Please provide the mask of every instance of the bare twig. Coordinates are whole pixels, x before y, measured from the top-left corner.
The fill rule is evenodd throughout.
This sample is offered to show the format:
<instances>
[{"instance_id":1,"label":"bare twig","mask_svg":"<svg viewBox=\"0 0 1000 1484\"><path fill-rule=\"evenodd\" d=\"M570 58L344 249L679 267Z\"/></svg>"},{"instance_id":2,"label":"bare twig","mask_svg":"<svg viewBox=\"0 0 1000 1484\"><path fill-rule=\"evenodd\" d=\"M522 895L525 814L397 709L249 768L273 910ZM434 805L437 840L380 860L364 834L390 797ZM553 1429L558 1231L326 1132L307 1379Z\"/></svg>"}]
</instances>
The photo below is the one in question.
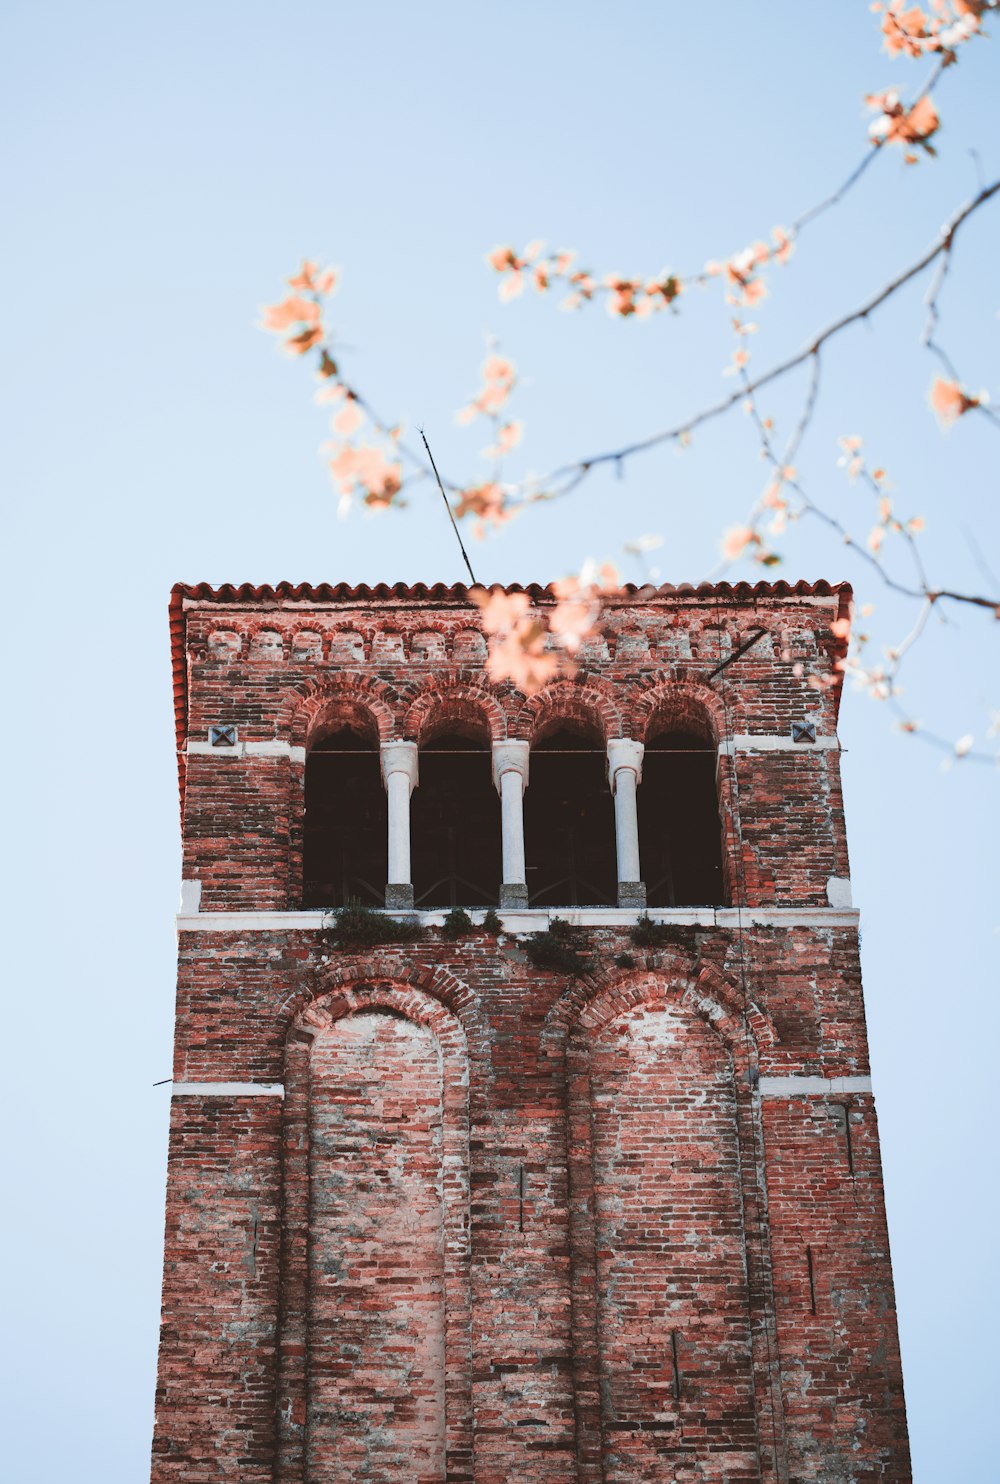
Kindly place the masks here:
<instances>
[{"instance_id":1,"label":"bare twig","mask_svg":"<svg viewBox=\"0 0 1000 1484\"><path fill-rule=\"evenodd\" d=\"M530 483L548 498L569 493L597 468L609 464L620 464L636 455L688 436L697 428L725 413L746 397L781 379L817 355L825 345L851 325L866 320L889 299L948 250L963 223L1000 190L1000 179L981 191L957 211L922 255L861 305L833 322L815 336L802 350L763 373L718 402L671 427L618 448L558 467L543 479L534 480Z\"/></svg>"}]
</instances>

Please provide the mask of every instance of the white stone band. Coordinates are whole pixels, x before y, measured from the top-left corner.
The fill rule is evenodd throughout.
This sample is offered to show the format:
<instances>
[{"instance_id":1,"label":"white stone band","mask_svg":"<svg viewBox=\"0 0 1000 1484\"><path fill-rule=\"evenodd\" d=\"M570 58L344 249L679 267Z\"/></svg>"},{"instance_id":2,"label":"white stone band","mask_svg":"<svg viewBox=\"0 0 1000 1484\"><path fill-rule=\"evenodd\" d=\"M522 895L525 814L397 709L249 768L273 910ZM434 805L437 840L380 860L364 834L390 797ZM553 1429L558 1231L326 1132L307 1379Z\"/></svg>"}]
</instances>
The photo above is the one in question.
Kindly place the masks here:
<instances>
[{"instance_id":1,"label":"white stone band","mask_svg":"<svg viewBox=\"0 0 1000 1484\"><path fill-rule=\"evenodd\" d=\"M229 1082L175 1082L172 1087L172 1097L244 1097L248 1096L267 1097L284 1097L284 1085L276 1083Z\"/></svg>"},{"instance_id":2,"label":"white stone band","mask_svg":"<svg viewBox=\"0 0 1000 1484\"><path fill-rule=\"evenodd\" d=\"M717 927L727 929L759 927L791 928L808 927L824 930L839 928L858 929L859 910L827 907L781 908L709 908L651 909L649 915L653 922L679 926ZM318 931L324 926L329 914L321 909L310 911L215 911L179 913L175 921L178 932ZM644 913L636 909L607 907L500 910L499 914L507 933L543 931L554 917L580 926L622 928L635 924ZM404 914L427 927L441 926L445 911L420 911ZM475 908L470 915L476 923L482 920L482 912Z\"/></svg>"},{"instance_id":3,"label":"white stone band","mask_svg":"<svg viewBox=\"0 0 1000 1484\"><path fill-rule=\"evenodd\" d=\"M737 734L719 743L717 752L721 755L730 755L735 751L781 751L802 752L840 749L840 739L836 736L817 736L814 742L795 742L788 736Z\"/></svg>"},{"instance_id":4,"label":"white stone band","mask_svg":"<svg viewBox=\"0 0 1000 1484\"><path fill-rule=\"evenodd\" d=\"M802 1096L841 1094L870 1094L872 1090L872 1081L870 1076L824 1078L819 1076L790 1076L760 1077L759 1090L762 1097L779 1097L792 1098Z\"/></svg>"},{"instance_id":5,"label":"white stone band","mask_svg":"<svg viewBox=\"0 0 1000 1484\"><path fill-rule=\"evenodd\" d=\"M302 746L294 746L283 740L276 739L263 741L238 741L234 744L217 746L207 741L188 740L186 748L187 756L205 756L209 755L223 758L263 756L268 757L288 757L293 761L304 763L306 759L306 748Z\"/></svg>"}]
</instances>

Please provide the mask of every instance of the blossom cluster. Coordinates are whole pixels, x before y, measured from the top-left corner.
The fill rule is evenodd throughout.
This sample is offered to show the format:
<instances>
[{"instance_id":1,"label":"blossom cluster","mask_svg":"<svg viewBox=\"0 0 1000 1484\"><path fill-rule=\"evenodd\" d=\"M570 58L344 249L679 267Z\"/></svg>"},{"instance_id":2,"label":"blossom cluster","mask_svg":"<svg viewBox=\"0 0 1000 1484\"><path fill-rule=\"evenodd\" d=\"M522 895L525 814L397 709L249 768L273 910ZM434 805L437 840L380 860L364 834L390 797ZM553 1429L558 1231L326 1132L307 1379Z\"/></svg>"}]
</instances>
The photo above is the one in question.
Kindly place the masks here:
<instances>
[{"instance_id":1,"label":"blossom cluster","mask_svg":"<svg viewBox=\"0 0 1000 1484\"><path fill-rule=\"evenodd\" d=\"M953 58L955 48L975 35L980 30L983 13L996 7L992 0L932 0L929 12L918 5L909 5L906 0L889 0L888 4L875 0L870 7L874 13L882 15L881 29L886 52L891 56L904 55L915 58L939 52Z\"/></svg>"},{"instance_id":2,"label":"blossom cluster","mask_svg":"<svg viewBox=\"0 0 1000 1484\"><path fill-rule=\"evenodd\" d=\"M860 479L867 484L877 500L878 520L868 534L866 545L871 554L878 558L886 537L891 534L901 534L910 539L924 531L926 522L922 516L914 516L902 521L896 514L890 493L891 487L885 469L880 466L869 467L862 452L863 440L859 435L844 435L837 440L841 452L836 465L845 469L852 484Z\"/></svg>"},{"instance_id":3,"label":"blossom cluster","mask_svg":"<svg viewBox=\"0 0 1000 1484\"><path fill-rule=\"evenodd\" d=\"M773 230L771 244L759 240L725 260L710 260L699 273L684 279L668 267L652 278L625 275L616 271L602 275L575 266L579 254L567 248L547 254L541 240L530 243L519 255L511 246L496 246L486 256L487 264L500 274L499 297L506 301L521 294L529 280L540 293L558 286L568 290L559 306L570 311L602 298L612 317L642 319L675 306L685 287L721 277L727 286L727 302L744 307L758 302L767 292L759 272L767 262L786 263L794 248L794 234L780 225Z\"/></svg>"},{"instance_id":4,"label":"blossom cluster","mask_svg":"<svg viewBox=\"0 0 1000 1484\"><path fill-rule=\"evenodd\" d=\"M261 327L284 338L283 349L295 357L316 352L317 404L333 408L330 427L336 438L322 446L329 472L339 494L342 513L356 497L371 510L385 509L397 503L404 482L398 448L401 429L386 427L373 418L357 391L345 381L332 351L332 340L324 321L324 301L337 289L339 277L335 268L322 269L307 259L298 273L286 280L291 293L277 304L263 308Z\"/></svg>"},{"instance_id":5,"label":"blossom cluster","mask_svg":"<svg viewBox=\"0 0 1000 1484\"><path fill-rule=\"evenodd\" d=\"M488 672L495 682L509 680L527 694L535 693L560 675L571 675L575 669L575 655L583 644L596 632L600 617L602 596L619 588L620 578L613 565L587 563L582 570L551 585L556 602L544 609L534 609L528 594L476 591L471 594L480 608L482 625L489 638Z\"/></svg>"}]
</instances>

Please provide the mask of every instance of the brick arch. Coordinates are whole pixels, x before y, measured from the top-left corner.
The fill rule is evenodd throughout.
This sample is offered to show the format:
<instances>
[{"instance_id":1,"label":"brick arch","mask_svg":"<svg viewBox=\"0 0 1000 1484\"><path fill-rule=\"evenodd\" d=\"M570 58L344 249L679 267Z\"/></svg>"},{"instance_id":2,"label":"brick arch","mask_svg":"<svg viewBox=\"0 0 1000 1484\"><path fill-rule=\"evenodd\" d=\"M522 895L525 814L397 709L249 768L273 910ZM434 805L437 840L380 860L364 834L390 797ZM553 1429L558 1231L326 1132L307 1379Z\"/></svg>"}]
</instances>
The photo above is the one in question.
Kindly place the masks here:
<instances>
[{"instance_id":1,"label":"brick arch","mask_svg":"<svg viewBox=\"0 0 1000 1484\"><path fill-rule=\"evenodd\" d=\"M644 742L648 740L654 727L658 729L661 721L666 723L666 729L692 730L716 746L725 738L727 731L727 718L720 691L697 679L690 677L681 668L670 671L662 671L650 679L646 686L632 686L628 711L632 737ZM726 695L729 706L729 727L732 732L746 730L742 704L737 698Z\"/></svg>"},{"instance_id":2,"label":"brick arch","mask_svg":"<svg viewBox=\"0 0 1000 1484\"><path fill-rule=\"evenodd\" d=\"M609 975L585 976L576 981L549 1009L542 1032L543 1055L562 1056L568 1040L581 1025L593 1033L623 1011L648 999L652 989L658 1003L670 998L682 1003L707 1022L745 1070L749 1070L746 1026L750 1031L750 1056L775 1044L776 1036L772 1022L755 1001L748 1002L745 1017L741 992L716 966L694 964L680 952L647 954L636 968Z\"/></svg>"},{"instance_id":3,"label":"brick arch","mask_svg":"<svg viewBox=\"0 0 1000 1484\"><path fill-rule=\"evenodd\" d=\"M312 987L289 997L281 1006L287 1037L291 1040L316 1014L313 1007L321 1002L333 1013L341 997L348 1006L354 993L376 987L402 994L407 993L422 1001L438 1003L458 1024L470 1055L475 1059L487 1054L487 1043L477 998L470 986L442 966L420 965L405 967L397 954L376 948L348 957L337 956L337 962L323 965ZM335 1013L351 1013L348 1008Z\"/></svg>"},{"instance_id":4,"label":"brick arch","mask_svg":"<svg viewBox=\"0 0 1000 1484\"><path fill-rule=\"evenodd\" d=\"M369 717L380 742L394 739L399 735L397 727L401 708L398 694L394 688L377 677L357 671L340 671L335 677L310 682L298 688L285 705L282 722L292 745L306 746L326 720L336 716L339 708L347 719L359 715Z\"/></svg>"},{"instance_id":5,"label":"brick arch","mask_svg":"<svg viewBox=\"0 0 1000 1484\"><path fill-rule=\"evenodd\" d=\"M764 1478L775 1480L766 1452L772 1440L783 1457L783 1422L772 1355L776 1354L772 1267L766 1231L760 1225L764 1168L760 1113L747 1076L757 1034L769 1039L774 1033L755 1005L748 1017L752 1033L748 1042L737 989L716 968L696 965L683 951L648 956L638 968L614 975L591 977L572 986L550 1010L542 1033L546 1054L561 1056L566 1165L569 1189L567 1232L570 1261L571 1362L576 1404L577 1477L581 1484L605 1484L603 1460L608 1446L606 1402L621 1381L629 1389L629 1368L613 1370L616 1326L627 1325L628 1309L609 1319L605 1304L614 1304L615 1285L602 1270L613 1251L614 1206L601 1213L600 1193L608 1172L602 1172L592 1058L603 1032L619 1018L647 1007L680 1010L686 1023L706 1028L718 1051L715 1075L704 1086L715 1085L722 1096L705 1128L713 1126L736 1154L731 1197L739 1249L729 1254L730 1270L743 1276L746 1322L744 1360L754 1414L757 1457L743 1459ZM633 1104L621 1103L620 1147L627 1150L649 1136L649 1105L635 1104L641 1125L627 1137ZM682 1347L690 1340L702 1347L702 1372L709 1339L699 1338L697 1324L690 1335L681 1332ZM616 1105L605 1098L603 1118ZM619 1431L613 1432L613 1452L618 1452ZM601 1226L611 1220L612 1240ZM659 1392L666 1410L672 1404ZM748 1438L746 1452L756 1451Z\"/></svg>"},{"instance_id":6,"label":"brick arch","mask_svg":"<svg viewBox=\"0 0 1000 1484\"><path fill-rule=\"evenodd\" d=\"M582 671L577 677L554 682L526 701L515 719L511 736L533 742L538 739L543 730L563 719L584 721L598 729L605 740L623 735L623 713L619 704L616 686L595 676Z\"/></svg>"},{"instance_id":7,"label":"brick arch","mask_svg":"<svg viewBox=\"0 0 1000 1484\"><path fill-rule=\"evenodd\" d=\"M453 674L439 671L435 676L429 677L409 702L402 719L402 734L406 739L423 742L440 729L438 723L472 724L483 728L491 741L505 740L508 724L507 712L499 696L486 678L476 671Z\"/></svg>"},{"instance_id":8,"label":"brick arch","mask_svg":"<svg viewBox=\"0 0 1000 1484\"><path fill-rule=\"evenodd\" d=\"M389 1014L430 1031L438 1050L441 1072L441 1196L443 1251L443 1435L445 1479L470 1478L473 1434L469 1204L469 1049L465 1028L456 1007L471 1011L472 992L444 970L419 969L408 973L377 955L344 961L324 975L315 993L285 1003L289 1013L285 1066L282 1283L276 1484L301 1484L312 1457L305 1424L310 1402L310 1325L316 1300L309 1260L310 1243L315 1241L310 1148L315 1116L314 1051L326 1031L354 1015Z\"/></svg>"},{"instance_id":9,"label":"brick arch","mask_svg":"<svg viewBox=\"0 0 1000 1484\"><path fill-rule=\"evenodd\" d=\"M681 667L658 672L646 685L632 688L628 710L632 737L646 743L662 730L692 730L716 748L729 736L748 730L742 699L727 691L728 717L721 693ZM723 900L735 904L740 900L742 880L738 867L740 832L737 791L734 783L736 758L719 756L716 774L717 801L722 840Z\"/></svg>"}]
</instances>

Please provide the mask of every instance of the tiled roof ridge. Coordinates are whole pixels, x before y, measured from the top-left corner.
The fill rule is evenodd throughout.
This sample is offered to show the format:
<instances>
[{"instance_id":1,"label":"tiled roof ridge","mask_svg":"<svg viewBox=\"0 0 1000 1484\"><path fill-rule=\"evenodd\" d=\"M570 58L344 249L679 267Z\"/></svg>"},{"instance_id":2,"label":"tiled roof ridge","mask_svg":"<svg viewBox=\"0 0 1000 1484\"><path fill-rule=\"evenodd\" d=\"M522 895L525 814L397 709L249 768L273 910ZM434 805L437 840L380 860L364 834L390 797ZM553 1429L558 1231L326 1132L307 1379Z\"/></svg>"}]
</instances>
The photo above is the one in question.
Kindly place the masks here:
<instances>
[{"instance_id":1,"label":"tiled roof ridge","mask_svg":"<svg viewBox=\"0 0 1000 1484\"><path fill-rule=\"evenodd\" d=\"M430 600L459 600L467 598L473 589L471 584L420 583L336 584L293 583L282 581L275 584L222 584L216 587L208 583L176 583L171 592L183 599L217 602L241 602L281 600L328 602L394 598ZM645 585L626 583L618 591L626 596L661 597L692 597L749 598L851 595L851 586L848 582L762 581L755 582ZM525 593L532 598L555 597L554 584L476 584L488 592Z\"/></svg>"}]
</instances>

